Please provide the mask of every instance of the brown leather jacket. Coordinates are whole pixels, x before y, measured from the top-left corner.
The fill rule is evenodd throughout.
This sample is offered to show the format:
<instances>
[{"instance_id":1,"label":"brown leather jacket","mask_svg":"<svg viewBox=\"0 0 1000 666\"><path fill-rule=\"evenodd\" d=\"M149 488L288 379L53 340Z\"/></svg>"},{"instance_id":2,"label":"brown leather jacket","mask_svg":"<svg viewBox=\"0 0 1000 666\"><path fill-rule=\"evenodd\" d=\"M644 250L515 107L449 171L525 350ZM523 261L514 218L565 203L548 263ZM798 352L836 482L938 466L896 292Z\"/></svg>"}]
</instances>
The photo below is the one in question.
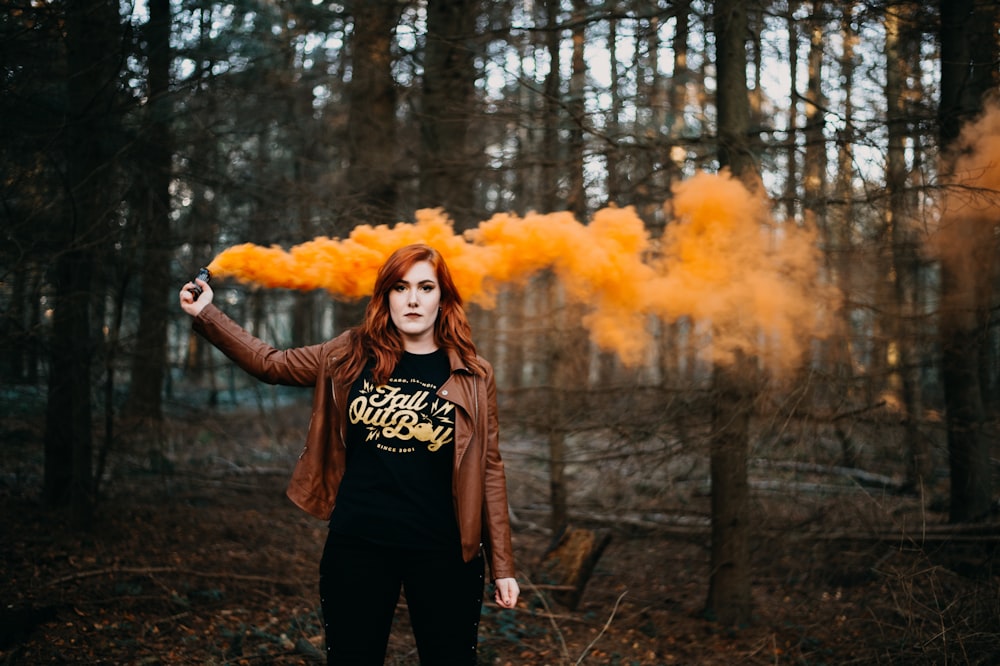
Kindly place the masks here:
<instances>
[{"instance_id":1,"label":"brown leather jacket","mask_svg":"<svg viewBox=\"0 0 1000 666\"><path fill-rule=\"evenodd\" d=\"M284 350L278 350L250 334L210 303L193 321L194 329L251 375L267 383L314 387L311 418L305 444L291 477L287 495L296 505L315 517L327 520L332 513L345 464L344 424L349 386L334 385L332 375L336 360L346 347L345 335L319 344ZM505 472L499 449L496 387L492 367L484 361L487 371L486 377L474 375L454 351L450 350L451 376L436 393L458 407L455 426L455 456L452 480L453 497L465 561L472 560L481 549L485 549L493 579L515 577L509 522Z\"/></svg>"}]
</instances>

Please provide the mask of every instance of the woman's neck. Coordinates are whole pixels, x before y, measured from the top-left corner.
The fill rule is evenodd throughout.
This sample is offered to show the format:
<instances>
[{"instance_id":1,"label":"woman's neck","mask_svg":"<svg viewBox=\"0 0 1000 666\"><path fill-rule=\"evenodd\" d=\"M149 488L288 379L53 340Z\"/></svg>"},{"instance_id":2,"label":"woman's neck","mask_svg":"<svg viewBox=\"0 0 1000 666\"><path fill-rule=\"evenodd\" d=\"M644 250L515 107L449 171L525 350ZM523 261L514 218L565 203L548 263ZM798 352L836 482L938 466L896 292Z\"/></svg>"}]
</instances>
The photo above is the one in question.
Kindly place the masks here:
<instances>
[{"instance_id":1,"label":"woman's neck","mask_svg":"<svg viewBox=\"0 0 1000 666\"><path fill-rule=\"evenodd\" d=\"M406 352L414 354L428 354L438 350L438 346L433 338L417 340L404 340L403 347Z\"/></svg>"}]
</instances>

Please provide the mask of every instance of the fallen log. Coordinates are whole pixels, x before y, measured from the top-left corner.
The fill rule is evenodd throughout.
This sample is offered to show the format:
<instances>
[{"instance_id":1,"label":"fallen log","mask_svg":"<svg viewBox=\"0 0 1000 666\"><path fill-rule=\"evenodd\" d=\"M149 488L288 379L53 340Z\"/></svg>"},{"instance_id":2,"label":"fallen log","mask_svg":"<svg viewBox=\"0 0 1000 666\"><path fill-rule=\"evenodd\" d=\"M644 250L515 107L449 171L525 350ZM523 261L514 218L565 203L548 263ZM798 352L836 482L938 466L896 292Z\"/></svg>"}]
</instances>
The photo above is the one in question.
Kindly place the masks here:
<instances>
[{"instance_id":1,"label":"fallen log","mask_svg":"<svg viewBox=\"0 0 1000 666\"><path fill-rule=\"evenodd\" d=\"M885 475L870 472L856 468L837 465L827 465L797 461L785 460L754 459L750 462L752 466L774 469L784 469L798 472L851 478L863 486L889 489L901 493L905 486L904 482Z\"/></svg>"},{"instance_id":2,"label":"fallen log","mask_svg":"<svg viewBox=\"0 0 1000 666\"><path fill-rule=\"evenodd\" d=\"M549 586L554 600L570 610L576 610L584 590L602 553L611 540L610 530L593 531L588 529L566 528L557 541L542 557L536 578L543 586Z\"/></svg>"}]
</instances>

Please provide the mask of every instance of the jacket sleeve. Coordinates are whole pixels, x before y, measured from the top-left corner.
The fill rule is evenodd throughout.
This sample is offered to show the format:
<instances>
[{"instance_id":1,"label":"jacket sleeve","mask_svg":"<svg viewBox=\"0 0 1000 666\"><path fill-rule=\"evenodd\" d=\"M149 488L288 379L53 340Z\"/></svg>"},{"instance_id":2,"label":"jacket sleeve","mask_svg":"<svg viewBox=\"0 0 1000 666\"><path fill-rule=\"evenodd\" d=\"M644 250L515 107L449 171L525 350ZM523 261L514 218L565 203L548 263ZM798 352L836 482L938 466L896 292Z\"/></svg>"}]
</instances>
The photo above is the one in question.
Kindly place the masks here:
<instances>
[{"instance_id":1,"label":"jacket sleeve","mask_svg":"<svg viewBox=\"0 0 1000 666\"><path fill-rule=\"evenodd\" d=\"M209 304L193 321L193 329L221 351L241 368L256 378L267 383L295 386L314 386L320 371L323 345L316 345L280 350L255 337L227 316L213 304Z\"/></svg>"},{"instance_id":2,"label":"jacket sleeve","mask_svg":"<svg viewBox=\"0 0 1000 666\"><path fill-rule=\"evenodd\" d=\"M515 566L512 546L505 472L499 446L499 427L496 383L492 367L489 367L485 378L486 390L486 434L484 506L484 516L491 575L493 579L515 577Z\"/></svg>"}]
</instances>

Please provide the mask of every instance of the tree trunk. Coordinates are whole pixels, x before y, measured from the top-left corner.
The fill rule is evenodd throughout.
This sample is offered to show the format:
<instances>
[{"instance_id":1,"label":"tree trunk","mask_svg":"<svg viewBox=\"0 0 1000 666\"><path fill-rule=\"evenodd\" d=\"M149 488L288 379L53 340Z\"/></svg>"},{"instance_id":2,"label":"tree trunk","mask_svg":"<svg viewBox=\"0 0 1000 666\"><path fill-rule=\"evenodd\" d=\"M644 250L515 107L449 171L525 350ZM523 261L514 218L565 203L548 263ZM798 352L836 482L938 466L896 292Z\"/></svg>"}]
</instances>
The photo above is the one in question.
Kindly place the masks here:
<instances>
[{"instance_id":1,"label":"tree trunk","mask_svg":"<svg viewBox=\"0 0 1000 666\"><path fill-rule=\"evenodd\" d=\"M173 287L170 274L171 247L170 192L172 151L171 128L172 107L169 89L171 55L170 48L171 14L169 0L150 0L146 33L148 40L149 97L146 110L147 116L139 153L141 190L139 200L144 204L139 216L142 232L141 306L133 360L129 398L126 411L130 417L160 421L166 357L167 331Z\"/></svg>"},{"instance_id":2,"label":"tree trunk","mask_svg":"<svg viewBox=\"0 0 1000 666\"><path fill-rule=\"evenodd\" d=\"M607 136L613 141L603 149L606 162L607 176L607 205L626 205L627 201L622 190L621 185L619 158L620 149L615 141L622 136L621 124L623 104L623 98L620 86L621 79L619 69L618 38L618 20L610 17L608 26L607 47L609 66L609 84L608 93L610 97L610 104L607 123Z\"/></svg>"},{"instance_id":3,"label":"tree trunk","mask_svg":"<svg viewBox=\"0 0 1000 666\"><path fill-rule=\"evenodd\" d=\"M550 65L544 83L544 108L542 145L543 165L541 170L538 203L542 212L551 212L556 210L559 192L559 174L561 170L563 150L559 135L561 112L560 106L561 74L559 15L560 0L543 0L545 15L545 47L548 54Z\"/></svg>"},{"instance_id":4,"label":"tree trunk","mask_svg":"<svg viewBox=\"0 0 1000 666\"><path fill-rule=\"evenodd\" d=\"M28 375L27 368L28 354L24 353L34 337L29 334L28 315L28 284L29 270L12 271L10 299L7 310L0 318L0 338L6 342L2 347L3 362L0 377L4 383L18 384L24 383Z\"/></svg>"},{"instance_id":5,"label":"tree trunk","mask_svg":"<svg viewBox=\"0 0 1000 666\"><path fill-rule=\"evenodd\" d=\"M567 174L569 184L566 206L582 224L586 222L588 208L586 198L584 170L584 134L586 81L587 71L585 57L586 33L586 23L583 19L588 8L586 0L573 0L571 77L567 106L569 129L569 159L562 172Z\"/></svg>"},{"instance_id":6,"label":"tree trunk","mask_svg":"<svg viewBox=\"0 0 1000 666\"><path fill-rule=\"evenodd\" d=\"M791 73L789 96L790 103L789 110L787 150L786 179L784 191L786 218L789 222L796 219L798 212L797 204L799 200L798 191L799 178L798 139L798 120L800 95L797 77L799 62L798 54L800 37L798 28L799 22L794 13L799 3L795 0L790 0L786 20L788 35L788 66Z\"/></svg>"},{"instance_id":7,"label":"tree trunk","mask_svg":"<svg viewBox=\"0 0 1000 666\"><path fill-rule=\"evenodd\" d=\"M949 518L951 522L982 521L989 516L992 497L989 443L983 432L984 413L979 378L979 323L981 314L971 284L960 277L963 266L946 258L941 261L941 292L940 338L942 353L942 377L945 400L950 471L950 497ZM989 62L991 35L994 28L996 7L974 11L975 0L942 0L940 4L941 18L941 98L939 110L939 130L943 151L947 151L958 136L962 123L982 111L982 96L993 83Z\"/></svg>"},{"instance_id":8,"label":"tree trunk","mask_svg":"<svg viewBox=\"0 0 1000 666\"><path fill-rule=\"evenodd\" d=\"M664 129L667 137L662 158L664 167L665 191L669 191L673 183L680 180L687 157L687 148L676 140L682 136L686 130L685 114L688 106L688 86L691 80L688 58L689 48L691 1L681 0L675 3L675 29L671 44L673 55L673 78L666 87L667 105ZM660 328L657 349L660 380L665 387L670 380L679 382L682 350L680 343L683 324L677 321L664 319L657 323ZM662 236L666 216L662 216L660 224L650 225L651 236ZM688 358L687 368L694 367Z\"/></svg>"},{"instance_id":9,"label":"tree trunk","mask_svg":"<svg viewBox=\"0 0 1000 666\"><path fill-rule=\"evenodd\" d=\"M314 100L312 86L306 85L298 88L290 81L289 88L295 92L290 95L289 106L295 116L304 120L291 132L298 150L293 165L293 175L295 186L289 199L289 209L294 211L300 242L313 238L317 234L313 221L315 205L313 199L299 194L310 191L317 179L315 166L323 162L318 144L321 140L316 122L310 122ZM295 294L292 308L291 343L293 347L316 343L320 339L317 312L317 294L313 292L299 292ZM297 68L291 38L287 47L288 77L292 78L301 73Z\"/></svg>"},{"instance_id":10,"label":"tree trunk","mask_svg":"<svg viewBox=\"0 0 1000 666\"><path fill-rule=\"evenodd\" d=\"M118 53L118 3L105 0L82 0L66 5L67 106L70 117L66 129L67 145L67 217L59 242L60 250L55 267L55 301L46 418L44 500L50 506L69 506L72 523L79 528L90 527L93 512L92 427L91 399L92 331L90 313L93 266L91 243L99 242L113 198L108 155L113 148L113 111L117 63L112 54Z\"/></svg>"},{"instance_id":11,"label":"tree trunk","mask_svg":"<svg viewBox=\"0 0 1000 666\"><path fill-rule=\"evenodd\" d=\"M749 361L739 352L731 366L716 365L714 373L713 411L712 415L713 429L710 460L711 496L711 564L707 608L708 615L724 625L742 625L749 622L752 610L749 556L749 489L747 476L748 437L751 394L747 389Z\"/></svg>"},{"instance_id":12,"label":"tree trunk","mask_svg":"<svg viewBox=\"0 0 1000 666\"><path fill-rule=\"evenodd\" d=\"M80 238L70 240L74 247L63 252L57 261L54 278L55 299L46 418L44 500L49 507L71 506L74 524L81 528L89 527L93 501L91 409L91 339L89 287L93 269L89 255L81 245Z\"/></svg>"},{"instance_id":13,"label":"tree trunk","mask_svg":"<svg viewBox=\"0 0 1000 666\"><path fill-rule=\"evenodd\" d=\"M847 122L838 139L837 176L835 187L835 206L830 206L828 223L821 228L824 234L824 244L832 250L824 253L833 282L848 304L853 301L850 276L853 268L853 229L855 222L855 211L853 203L855 170L854 139L850 129L853 125L854 107L851 100L853 91L855 48L858 38L853 22L854 3L849 3L841 9L841 33L844 46L839 62L845 100L844 113ZM848 305L835 315L834 323L835 328L826 346L829 356L828 364L833 368L834 380L832 395L836 401L850 403L857 399L854 365L852 361L851 310ZM857 463L857 449L847 431L836 426L841 443L841 465L853 468Z\"/></svg>"},{"instance_id":14,"label":"tree trunk","mask_svg":"<svg viewBox=\"0 0 1000 666\"><path fill-rule=\"evenodd\" d=\"M552 509L550 525L554 534L558 534L568 526L569 506L569 492L566 468L569 457L568 442L579 416L573 394L582 390L587 386L588 352L588 341L581 322L582 306L565 301L558 281L551 277L546 281L549 292L548 315L551 319L546 342L548 349L550 400L547 411L548 431L550 498Z\"/></svg>"},{"instance_id":15,"label":"tree trunk","mask_svg":"<svg viewBox=\"0 0 1000 666\"><path fill-rule=\"evenodd\" d=\"M354 29L349 43L352 73L348 88L349 110L347 137L349 204L336 235L345 236L357 224L390 224L397 221L396 209L399 193L395 172L397 168L396 89L392 74L393 60L393 33L403 5L397 0L356 0L346 5L354 19Z\"/></svg>"},{"instance_id":16,"label":"tree trunk","mask_svg":"<svg viewBox=\"0 0 1000 666\"><path fill-rule=\"evenodd\" d=\"M825 226L825 209L827 182L826 176L827 168L824 111L826 101L822 93L823 71L823 54L825 42L824 31L827 11L826 2L820 0L813 3L812 15L806 25L809 32L808 75L805 108L804 136L805 140L805 157L803 167L803 190L804 208L812 213L816 223L821 226Z\"/></svg>"},{"instance_id":17,"label":"tree trunk","mask_svg":"<svg viewBox=\"0 0 1000 666\"><path fill-rule=\"evenodd\" d=\"M732 367L718 366L714 370L715 402L712 418L713 434L711 445L712 517L711 571L706 611L724 625L739 625L749 622L751 613L748 506L749 500L746 463L749 444L749 411L753 401L747 370L753 362L737 352ZM717 0L715 4L716 66L719 78L716 98L720 165L729 168L736 177L752 182L755 172L748 144L749 108L746 77L746 51L747 19L744 3L734 0Z\"/></svg>"},{"instance_id":18,"label":"tree trunk","mask_svg":"<svg viewBox=\"0 0 1000 666\"><path fill-rule=\"evenodd\" d=\"M543 212L556 211L559 191L559 174L562 169L562 148L559 135L561 112L559 103L561 86L559 10L560 0L544 0L546 49L550 60L550 68L545 79L545 108L542 153L546 157L541 170L539 198ZM548 408L551 415L548 436L550 497L551 508L550 525L555 535L566 526L568 520L567 493L564 476L565 462L565 434L562 418L564 403L559 376L560 355L559 330L555 317L547 328L544 344L547 363L541 364L550 387ZM557 312L559 298L556 279L550 273L535 282L546 300L543 309L551 316Z\"/></svg>"},{"instance_id":19,"label":"tree trunk","mask_svg":"<svg viewBox=\"0 0 1000 666\"><path fill-rule=\"evenodd\" d=\"M427 4L427 30L420 118L421 141L420 150L420 206L425 207L442 207L454 220L456 229L463 230L473 227L480 216L476 210L474 192L474 176L479 165L473 163L476 153L468 146L469 126L475 114L476 52L476 20L480 10L478 0L430 0Z\"/></svg>"},{"instance_id":20,"label":"tree trunk","mask_svg":"<svg viewBox=\"0 0 1000 666\"><path fill-rule=\"evenodd\" d=\"M676 152L672 140L681 136L687 129L685 118L688 102L688 86L692 79L688 63L690 28L691 0L679 0L673 4L676 9L675 30L671 45L673 52L673 79L667 89L668 111L666 118L666 129L671 142L667 146L665 169L669 175L667 183L668 187L676 180L680 178L687 151L683 146L677 145Z\"/></svg>"},{"instance_id":21,"label":"tree trunk","mask_svg":"<svg viewBox=\"0 0 1000 666\"><path fill-rule=\"evenodd\" d=\"M907 191L909 169L905 153L905 140L909 136L907 100L912 94L905 81L919 79L919 73L911 71L912 63L919 60L914 50L918 45L919 34L913 30L912 21L917 9L916 5L899 3L886 17L886 91L888 114L887 187L889 198L884 241L888 246L883 250L885 283L890 292L886 295L891 307L887 308L889 330L885 336L889 342L887 363L889 391L896 396L904 426L908 482L915 487L921 487L929 480L931 471L929 453L917 426L919 409L914 371L915 343L914 332L905 322L916 320L914 309L916 304L915 285L919 282L915 240L909 226L915 212L909 209Z\"/></svg>"},{"instance_id":22,"label":"tree trunk","mask_svg":"<svg viewBox=\"0 0 1000 666\"><path fill-rule=\"evenodd\" d=\"M396 120L397 102L396 86L393 76L393 34L404 4L396 0L354 0L345 4L354 20L349 43L351 78L347 85L348 111L346 138L347 167L346 172L347 191L343 210L333 229L333 236L346 237L357 224L388 225L398 221L399 184L397 178L399 157ZM336 334L355 324L362 318L366 302L337 302L334 317Z\"/></svg>"},{"instance_id":23,"label":"tree trunk","mask_svg":"<svg viewBox=\"0 0 1000 666\"><path fill-rule=\"evenodd\" d=\"M716 55L717 87L716 94L718 154L720 166L727 167L733 175L752 185L756 182L756 169L748 139L750 113L746 75L747 60L746 55L747 18L745 4L737 0L715 0L714 28L716 37Z\"/></svg>"}]
</instances>

